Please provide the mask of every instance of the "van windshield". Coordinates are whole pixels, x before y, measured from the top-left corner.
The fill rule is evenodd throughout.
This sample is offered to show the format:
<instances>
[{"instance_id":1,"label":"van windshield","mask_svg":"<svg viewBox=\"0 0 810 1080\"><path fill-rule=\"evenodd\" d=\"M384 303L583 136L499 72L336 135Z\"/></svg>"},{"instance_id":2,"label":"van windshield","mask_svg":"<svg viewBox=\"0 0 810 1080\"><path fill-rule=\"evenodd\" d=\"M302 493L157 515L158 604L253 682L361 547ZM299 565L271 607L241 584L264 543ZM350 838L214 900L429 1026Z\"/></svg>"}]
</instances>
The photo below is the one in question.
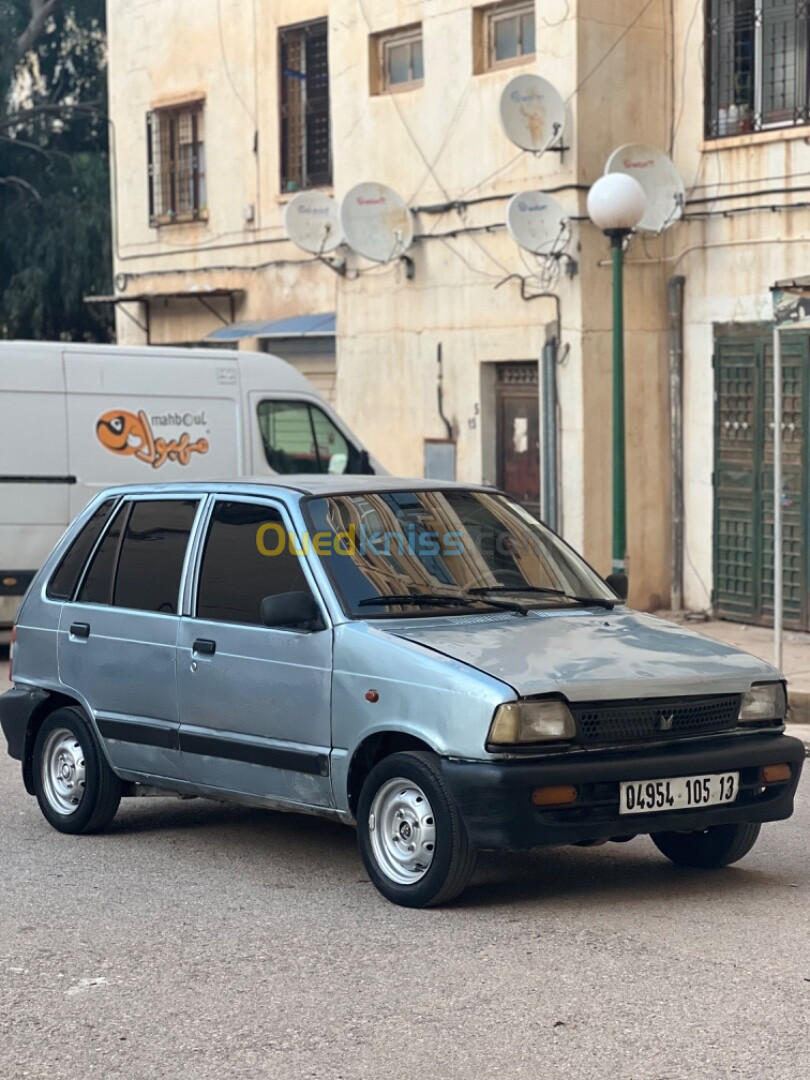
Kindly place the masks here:
<instances>
[{"instance_id":1,"label":"van windshield","mask_svg":"<svg viewBox=\"0 0 810 1080\"><path fill-rule=\"evenodd\" d=\"M569 547L519 505L504 495L474 490L448 489L431 491L407 491L313 497L304 502L311 529L308 543L325 565L347 614L356 618L451 613L500 607L522 612L534 607L559 607L589 601L598 606L611 606L619 601L599 576Z\"/></svg>"}]
</instances>

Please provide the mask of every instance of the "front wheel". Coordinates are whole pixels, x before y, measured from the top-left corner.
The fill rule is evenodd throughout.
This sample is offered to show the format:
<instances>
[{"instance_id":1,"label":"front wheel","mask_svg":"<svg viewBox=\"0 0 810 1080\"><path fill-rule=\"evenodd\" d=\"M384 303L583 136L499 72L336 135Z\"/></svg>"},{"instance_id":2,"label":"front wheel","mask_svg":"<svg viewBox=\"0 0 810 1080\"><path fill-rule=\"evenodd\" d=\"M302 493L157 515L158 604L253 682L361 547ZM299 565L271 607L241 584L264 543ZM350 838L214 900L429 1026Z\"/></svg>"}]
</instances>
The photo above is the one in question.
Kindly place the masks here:
<instances>
[{"instance_id":1,"label":"front wheel","mask_svg":"<svg viewBox=\"0 0 810 1080\"><path fill-rule=\"evenodd\" d=\"M743 858L753 847L759 835L761 827L759 823L738 823L711 827L701 832L668 832L652 834L651 838L660 851L675 864L696 868L713 869L729 865Z\"/></svg>"},{"instance_id":2,"label":"front wheel","mask_svg":"<svg viewBox=\"0 0 810 1080\"><path fill-rule=\"evenodd\" d=\"M121 796L121 782L109 767L93 731L84 715L78 708L66 707L57 710L46 718L37 734L33 754L33 785L41 811L50 824L61 832L75 834L101 831L109 824L117 811Z\"/></svg>"},{"instance_id":3,"label":"front wheel","mask_svg":"<svg viewBox=\"0 0 810 1080\"><path fill-rule=\"evenodd\" d=\"M476 853L470 844L462 818L445 782L434 754L420 751L396 753L382 760L371 770L361 789L358 808L358 843L361 856L370 879L382 895L398 905L421 908L445 903L457 896L467 884L474 869Z\"/></svg>"}]
</instances>

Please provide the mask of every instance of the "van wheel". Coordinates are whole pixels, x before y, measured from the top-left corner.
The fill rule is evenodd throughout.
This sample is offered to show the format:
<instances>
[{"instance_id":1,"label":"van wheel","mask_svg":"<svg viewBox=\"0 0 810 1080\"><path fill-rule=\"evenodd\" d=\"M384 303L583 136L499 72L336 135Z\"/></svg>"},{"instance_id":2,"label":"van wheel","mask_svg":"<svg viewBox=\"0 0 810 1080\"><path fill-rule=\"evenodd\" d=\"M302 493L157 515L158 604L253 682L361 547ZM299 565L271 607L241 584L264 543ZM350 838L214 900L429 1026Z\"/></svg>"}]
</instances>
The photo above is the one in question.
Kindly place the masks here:
<instances>
[{"instance_id":1,"label":"van wheel","mask_svg":"<svg viewBox=\"0 0 810 1080\"><path fill-rule=\"evenodd\" d=\"M45 719L36 737L33 753L33 785L40 808L47 821L59 831L72 834L99 832L108 826L117 811L121 797L121 782L109 767L92 729L83 713L78 708L67 707L56 710Z\"/></svg>"},{"instance_id":2,"label":"van wheel","mask_svg":"<svg viewBox=\"0 0 810 1080\"><path fill-rule=\"evenodd\" d=\"M360 793L358 809L358 843L361 856L370 879L383 896L401 906L420 908L442 904L459 895L468 883L475 866L476 853L470 844L462 818L444 780L435 755L426 751L394 753L377 764L365 779Z\"/></svg>"},{"instance_id":3,"label":"van wheel","mask_svg":"<svg viewBox=\"0 0 810 1080\"><path fill-rule=\"evenodd\" d=\"M760 833L761 825L757 823L738 823L711 827L701 832L668 832L652 834L651 838L660 851L675 864L691 867L709 869L720 868L734 863L743 858L753 847Z\"/></svg>"}]
</instances>

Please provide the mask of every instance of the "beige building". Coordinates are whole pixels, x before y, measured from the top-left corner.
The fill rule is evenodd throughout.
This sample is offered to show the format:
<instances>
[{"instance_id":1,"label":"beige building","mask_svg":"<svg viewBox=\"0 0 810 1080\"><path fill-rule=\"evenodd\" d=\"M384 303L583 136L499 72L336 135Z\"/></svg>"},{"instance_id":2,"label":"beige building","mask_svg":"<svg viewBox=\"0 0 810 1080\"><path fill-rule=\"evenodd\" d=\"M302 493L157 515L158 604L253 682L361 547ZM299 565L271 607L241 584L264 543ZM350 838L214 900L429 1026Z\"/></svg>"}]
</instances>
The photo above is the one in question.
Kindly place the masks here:
<instances>
[{"instance_id":1,"label":"beige building","mask_svg":"<svg viewBox=\"0 0 810 1080\"><path fill-rule=\"evenodd\" d=\"M438 0L173 0L109 0L110 107L113 120L117 328L120 342L197 343L208 338L285 355L310 375L389 471L420 476L452 468L459 480L496 482L545 512L602 573L610 564L611 290L608 241L585 217L585 196L614 147L639 142L671 153L687 188L686 216L659 235L637 235L626 253L626 372L630 601L648 609L669 604L673 583L686 605L762 622L769 615L768 429L765 343L772 281L810 272L806 204L810 166L807 71L807 13L799 1L768 5L759 0L512 0L491 4ZM323 261L288 242L283 224L284 205L299 191L315 187L340 197L366 179L395 187L415 213L416 237L406 259L376 266L344 248ZM790 347L787 425L787 616L796 626L807 624L807 411L810 406L808 342L799 337ZM499 126L498 101L508 79L525 72L540 74L560 90L568 117L561 145L539 156L517 150ZM558 260L538 260L517 247L503 225L510 196L538 188L555 195L571 219L567 252ZM683 276L683 405L682 472L672 453L671 369L680 367L667 284Z\"/></svg>"}]
</instances>

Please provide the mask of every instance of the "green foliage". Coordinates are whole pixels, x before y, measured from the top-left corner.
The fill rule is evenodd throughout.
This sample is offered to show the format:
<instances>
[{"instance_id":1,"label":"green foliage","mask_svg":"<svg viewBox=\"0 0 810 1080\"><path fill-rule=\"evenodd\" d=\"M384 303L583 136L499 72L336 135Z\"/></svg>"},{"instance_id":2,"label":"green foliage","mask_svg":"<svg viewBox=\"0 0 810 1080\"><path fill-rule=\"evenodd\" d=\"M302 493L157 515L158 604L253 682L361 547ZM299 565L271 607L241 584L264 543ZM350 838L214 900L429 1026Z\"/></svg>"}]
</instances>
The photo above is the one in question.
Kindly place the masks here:
<instances>
[{"instance_id":1,"label":"green foliage","mask_svg":"<svg viewBox=\"0 0 810 1080\"><path fill-rule=\"evenodd\" d=\"M113 316L109 308L84 304L83 295L111 291L110 227L106 103L106 66L103 0L0 0L0 213L0 336L71 340L110 340Z\"/></svg>"}]
</instances>

